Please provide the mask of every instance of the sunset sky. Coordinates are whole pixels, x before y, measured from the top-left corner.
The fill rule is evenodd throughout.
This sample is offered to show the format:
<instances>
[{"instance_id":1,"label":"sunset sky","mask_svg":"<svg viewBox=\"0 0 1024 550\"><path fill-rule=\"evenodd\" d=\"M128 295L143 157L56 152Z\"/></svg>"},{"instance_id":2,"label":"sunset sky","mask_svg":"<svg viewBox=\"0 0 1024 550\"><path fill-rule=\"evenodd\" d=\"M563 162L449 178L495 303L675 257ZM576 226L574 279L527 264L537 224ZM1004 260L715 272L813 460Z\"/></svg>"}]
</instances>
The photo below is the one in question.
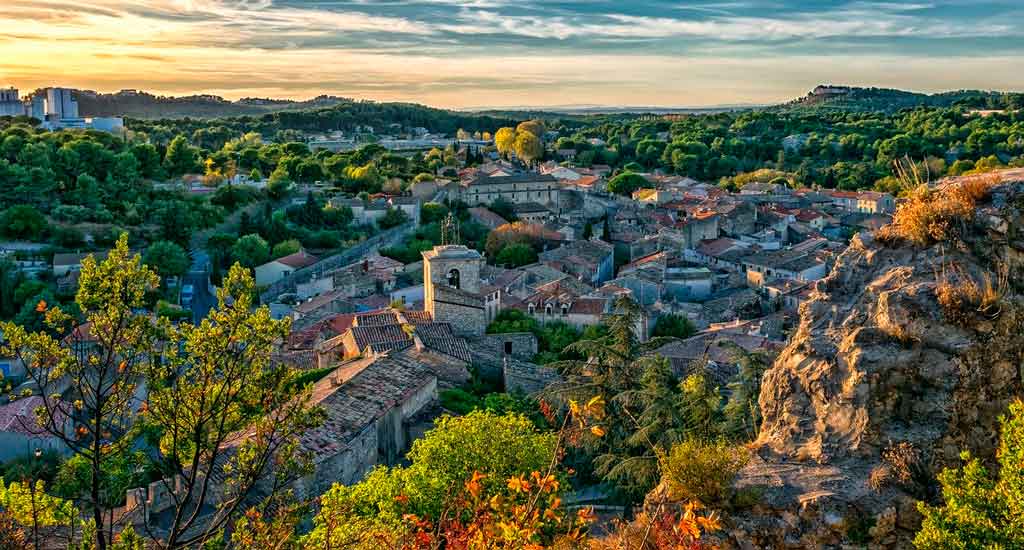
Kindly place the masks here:
<instances>
[{"instance_id":1,"label":"sunset sky","mask_svg":"<svg viewBox=\"0 0 1024 550\"><path fill-rule=\"evenodd\" d=\"M933 91L967 88L1024 90L1024 0L955 0L919 2L708 0L681 2L654 0L316 0L1 0L0 5L0 86L15 85L24 93L50 84L112 92L127 87L167 94L215 93L232 99L246 96L304 98L322 94L389 101L411 101L445 107L587 105L688 106L776 102L802 95L819 82Z\"/></svg>"}]
</instances>

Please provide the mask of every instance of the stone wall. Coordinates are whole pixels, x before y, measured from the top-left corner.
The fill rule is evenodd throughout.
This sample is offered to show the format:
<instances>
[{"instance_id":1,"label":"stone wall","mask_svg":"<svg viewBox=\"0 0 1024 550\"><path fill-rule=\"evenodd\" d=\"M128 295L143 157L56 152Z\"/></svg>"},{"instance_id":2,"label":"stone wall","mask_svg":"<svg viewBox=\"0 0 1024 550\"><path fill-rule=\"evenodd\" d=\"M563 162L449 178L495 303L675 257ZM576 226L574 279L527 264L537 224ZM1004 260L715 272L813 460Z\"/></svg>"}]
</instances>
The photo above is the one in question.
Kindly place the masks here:
<instances>
[{"instance_id":1,"label":"stone wall","mask_svg":"<svg viewBox=\"0 0 1024 550\"><path fill-rule=\"evenodd\" d=\"M531 361L537 352L538 346L536 335L528 332L520 332L519 333L489 334L480 336L469 341L473 356L473 364L484 377L495 380L503 379L503 366L507 343L511 345L511 358L516 361L526 362Z\"/></svg>"},{"instance_id":2,"label":"stone wall","mask_svg":"<svg viewBox=\"0 0 1024 550\"><path fill-rule=\"evenodd\" d=\"M558 381L560 378L557 372L551 368L530 363L511 360L504 365L503 372L504 382L506 391L511 392L520 391L529 395L540 392L552 383Z\"/></svg>"},{"instance_id":3,"label":"stone wall","mask_svg":"<svg viewBox=\"0 0 1024 550\"><path fill-rule=\"evenodd\" d=\"M483 335L486 329L486 312L483 306L483 300L479 299L479 304L455 303L464 293L448 292L448 287L439 286L435 288L434 299L430 301L428 309L436 322L448 322L457 336L472 337Z\"/></svg>"}]
</instances>

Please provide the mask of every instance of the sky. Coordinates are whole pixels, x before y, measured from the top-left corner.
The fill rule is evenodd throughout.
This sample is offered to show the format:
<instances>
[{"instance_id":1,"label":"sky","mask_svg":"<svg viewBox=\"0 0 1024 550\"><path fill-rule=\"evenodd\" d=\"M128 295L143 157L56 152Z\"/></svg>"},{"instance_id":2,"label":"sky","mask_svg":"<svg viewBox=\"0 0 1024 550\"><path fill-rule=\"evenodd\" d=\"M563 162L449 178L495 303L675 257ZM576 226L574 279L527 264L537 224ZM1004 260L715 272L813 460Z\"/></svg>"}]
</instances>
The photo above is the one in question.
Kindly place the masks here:
<instances>
[{"instance_id":1,"label":"sky","mask_svg":"<svg viewBox=\"0 0 1024 550\"><path fill-rule=\"evenodd\" d=\"M803 95L819 83L888 87L930 92L958 89L1024 90L1024 0L847 1L843 0L699 0L687 2L651 0L1 0L0 5L0 86L13 85L25 91L56 85L108 92L128 88L170 95L210 93L233 99L244 97L307 98L322 94L385 101L408 101L449 108L582 105L687 107L776 103Z\"/></svg>"}]
</instances>

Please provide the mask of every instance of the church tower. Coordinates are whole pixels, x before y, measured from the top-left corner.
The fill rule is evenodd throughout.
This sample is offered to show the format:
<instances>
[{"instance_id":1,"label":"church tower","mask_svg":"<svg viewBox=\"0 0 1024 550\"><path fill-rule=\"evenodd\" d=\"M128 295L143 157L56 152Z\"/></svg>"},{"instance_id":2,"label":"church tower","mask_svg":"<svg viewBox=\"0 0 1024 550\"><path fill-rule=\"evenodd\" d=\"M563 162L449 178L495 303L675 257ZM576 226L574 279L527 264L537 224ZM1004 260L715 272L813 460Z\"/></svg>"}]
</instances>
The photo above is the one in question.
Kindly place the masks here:
<instances>
[{"instance_id":1,"label":"church tower","mask_svg":"<svg viewBox=\"0 0 1024 550\"><path fill-rule=\"evenodd\" d=\"M479 336L484 334L486 327L486 318L483 298L480 294L480 275L485 261L479 252L458 243L458 229L453 217L449 215L442 225L442 245L423 252L424 308L432 315L434 322L448 322L458 336Z\"/></svg>"}]
</instances>

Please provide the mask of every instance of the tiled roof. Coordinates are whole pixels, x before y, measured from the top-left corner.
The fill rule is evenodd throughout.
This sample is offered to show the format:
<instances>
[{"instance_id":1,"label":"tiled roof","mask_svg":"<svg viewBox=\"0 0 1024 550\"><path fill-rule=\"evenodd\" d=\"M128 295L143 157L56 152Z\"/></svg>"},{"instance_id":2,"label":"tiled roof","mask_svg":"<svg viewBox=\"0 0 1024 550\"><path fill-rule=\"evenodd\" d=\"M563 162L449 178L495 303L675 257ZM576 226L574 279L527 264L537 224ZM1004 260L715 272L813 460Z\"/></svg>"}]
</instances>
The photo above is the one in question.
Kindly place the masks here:
<instances>
[{"instance_id":1,"label":"tiled roof","mask_svg":"<svg viewBox=\"0 0 1024 550\"><path fill-rule=\"evenodd\" d=\"M16 400L0 407L0 432L11 432L26 435L41 435L46 432L37 424L35 409L43 406L45 400L39 396L31 396Z\"/></svg>"},{"instance_id":2,"label":"tiled roof","mask_svg":"<svg viewBox=\"0 0 1024 550\"><path fill-rule=\"evenodd\" d=\"M331 458L346 449L350 441L365 429L374 425L377 420L390 410L409 400L414 394L435 381L436 377L427 369L406 354L394 354L353 361L342 365L331 374L315 384L313 390L313 403L323 408L326 416L323 425L305 432L300 439L302 449L312 453L314 462L320 462Z\"/></svg>"},{"instance_id":3,"label":"tiled roof","mask_svg":"<svg viewBox=\"0 0 1024 550\"><path fill-rule=\"evenodd\" d=\"M456 337L448 323L427 323L416 326L415 332L426 347L448 356L470 363L472 359L469 346L464 339Z\"/></svg>"},{"instance_id":4,"label":"tiled roof","mask_svg":"<svg viewBox=\"0 0 1024 550\"><path fill-rule=\"evenodd\" d=\"M307 253L303 249L297 252L272 261L283 264L296 269L307 267L314 264L319 261L317 257Z\"/></svg>"},{"instance_id":5,"label":"tiled roof","mask_svg":"<svg viewBox=\"0 0 1024 550\"><path fill-rule=\"evenodd\" d=\"M400 324L390 324L392 325L368 326L355 326L350 329L356 345L357 350L362 350L371 345L384 343L406 341L410 339Z\"/></svg>"},{"instance_id":6,"label":"tiled roof","mask_svg":"<svg viewBox=\"0 0 1024 550\"><path fill-rule=\"evenodd\" d=\"M355 325L361 327L379 326L396 324L399 322L397 312L390 310L385 310L387 311L358 314L355 317Z\"/></svg>"}]
</instances>

